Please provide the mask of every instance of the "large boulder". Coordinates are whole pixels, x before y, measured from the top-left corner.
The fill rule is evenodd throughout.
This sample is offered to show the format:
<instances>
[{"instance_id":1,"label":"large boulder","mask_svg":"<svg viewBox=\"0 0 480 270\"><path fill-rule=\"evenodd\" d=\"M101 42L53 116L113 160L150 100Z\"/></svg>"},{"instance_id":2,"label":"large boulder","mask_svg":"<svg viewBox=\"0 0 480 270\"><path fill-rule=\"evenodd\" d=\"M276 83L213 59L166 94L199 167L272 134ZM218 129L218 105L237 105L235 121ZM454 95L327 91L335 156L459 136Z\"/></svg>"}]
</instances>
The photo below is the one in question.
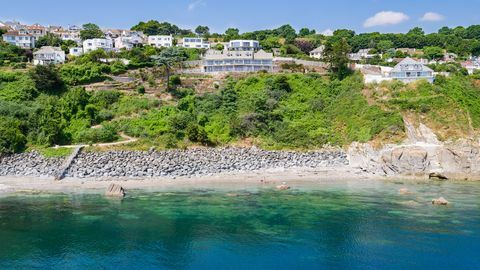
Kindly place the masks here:
<instances>
[{"instance_id":1,"label":"large boulder","mask_svg":"<svg viewBox=\"0 0 480 270\"><path fill-rule=\"evenodd\" d=\"M437 205L447 205L449 204L449 200L448 202L445 198L441 197L437 199L433 199L432 202L432 204Z\"/></svg>"}]
</instances>

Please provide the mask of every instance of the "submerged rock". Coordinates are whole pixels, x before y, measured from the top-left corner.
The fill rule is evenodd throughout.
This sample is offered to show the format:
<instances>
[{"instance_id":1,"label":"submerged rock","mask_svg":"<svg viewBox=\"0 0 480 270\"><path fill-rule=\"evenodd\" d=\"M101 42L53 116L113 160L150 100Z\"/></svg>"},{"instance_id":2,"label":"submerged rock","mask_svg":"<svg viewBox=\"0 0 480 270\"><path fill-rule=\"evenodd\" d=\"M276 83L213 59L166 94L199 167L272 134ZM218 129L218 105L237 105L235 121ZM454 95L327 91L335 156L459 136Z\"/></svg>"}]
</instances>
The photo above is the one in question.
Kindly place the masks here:
<instances>
[{"instance_id":1,"label":"submerged rock","mask_svg":"<svg viewBox=\"0 0 480 270\"><path fill-rule=\"evenodd\" d=\"M111 197L119 197L123 198L125 195L125 191L123 187L117 184L113 184L113 183L109 185L105 193L106 196Z\"/></svg>"},{"instance_id":2,"label":"submerged rock","mask_svg":"<svg viewBox=\"0 0 480 270\"><path fill-rule=\"evenodd\" d=\"M399 189L398 193L401 195L408 195L413 193L408 189L406 188L400 188L402 189Z\"/></svg>"},{"instance_id":3,"label":"submerged rock","mask_svg":"<svg viewBox=\"0 0 480 270\"><path fill-rule=\"evenodd\" d=\"M290 189L290 186L286 185L287 184L283 184L276 187L278 190L286 190Z\"/></svg>"},{"instance_id":4,"label":"submerged rock","mask_svg":"<svg viewBox=\"0 0 480 270\"><path fill-rule=\"evenodd\" d=\"M433 199L432 202L432 204L437 205L447 205L449 204L449 200L448 202L445 198L441 197L437 199Z\"/></svg>"},{"instance_id":5,"label":"submerged rock","mask_svg":"<svg viewBox=\"0 0 480 270\"><path fill-rule=\"evenodd\" d=\"M430 173L429 175L429 179L434 179L445 180L449 180L447 179L449 178L444 175L437 173Z\"/></svg>"}]
</instances>

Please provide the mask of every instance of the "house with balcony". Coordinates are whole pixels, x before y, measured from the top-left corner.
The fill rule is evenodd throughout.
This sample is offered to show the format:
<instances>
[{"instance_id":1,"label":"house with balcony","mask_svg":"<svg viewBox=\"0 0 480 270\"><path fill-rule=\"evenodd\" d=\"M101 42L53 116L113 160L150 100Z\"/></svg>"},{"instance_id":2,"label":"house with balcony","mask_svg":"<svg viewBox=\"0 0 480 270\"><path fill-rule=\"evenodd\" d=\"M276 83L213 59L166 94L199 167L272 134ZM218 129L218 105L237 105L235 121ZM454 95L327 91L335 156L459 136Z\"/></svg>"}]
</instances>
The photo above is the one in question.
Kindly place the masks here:
<instances>
[{"instance_id":1,"label":"house with balcony","mask_svg":"<svg viewBox=\"0 0 480 270\"><path fill-rule=\"evenodd\" d=\"M10 31L4 34L3 35L3 40L8 43L19 47L25 49L31 49L35 47L35 37L27 33L27 31L22 30L20 31Z\"/></svg>"},{"instance_id":2,"label":"house with balcony","mask_svg":"<svg viewBox=\"0 0 480 270\"><path fill-rule=\"evenodd\" d=\"M84 53L87 53L96 50L101 49L106 51L110 51L113 50L113 42L111 39L105 38L96 38L94 39L89 39L84 41L83 44L83 49Z\"/></svg>"},{"instance_id":3,"label":"house with balcony","mask_svg":"<svg viewBox=\"0 0 480 270\"><path fill-rule=\"evenodd\" d=\"M60 64L65 62L65 53L62 49L58 47L44 46L37 51L33 53L33 64L36 65L41 65Z\"/></svg>"},{"instance_id":4,"label":"house with balcony","mask_svg":"<svg viewBox=\"0 0 480 270\"><path fill-rule=\"evenodd\" d=\"M255 40L230 40L232 41L228 42L226 48L230 51L257 51L261 48L259 42Z\"/></svg>"},{"instance_id":5,"label":"house with balcony","mask_svg":"<svg viewBox=\"0 0 480 270\"><path fill-rule=\"evenodd\" d=\"M135 47L136 47L144 43L144 40L142 36L134 34L131 34L127 36L121 36L114 39L114 45L115 49L123 49L130 50Z\"/></svg>"},{"instance_id":6,"label":"house with balcony","mask_svg":"<svg viewBox=\"0 0 480 270\"><path fill-rule=\"evenodd\" d=\"M390 76L392 79L399 80L405 83L410 83L422 79L424 79L433 84L434 78L433 70L421 63L410 58L405 58L393 68L390 72Z\"/></svg>"},{"instance_id":7,"label":"house with balcony","mask_svg":"<svg viewBox=\"0 0 480 270\"><path fill-rule=\"evenodd\" d=\"M173 45L173 37L170 35L154 35L152 36L148 36L148 45L159 48L164 47L172 47Z\"/></svg>"},{"instance_id":8,"label":"house with balcony","mask_svg":"<svg viewBox=\"0 0 480 270\"><path fill-rule=\"evenodd\" d=\"M206 49L210 49L210 47L211 47L209 42L202 38L197 38L187 37L182 39L182 43L181 46L185 48L189 48Z\"/></svg>"},{"instance_id":9,"label":"house with balcony","mask_svg":"<svg viewBox=\"0 0 480 270\"><path fill-rule=\"evenodd\" d=\"M226 50L222 51L210 50L204 55L202 71L209 73L239 72L255 72L264 70L269 72L273 71L273 54L260 50L256 52L254 51L230 51Z\"/></svg>"}]
</instances>

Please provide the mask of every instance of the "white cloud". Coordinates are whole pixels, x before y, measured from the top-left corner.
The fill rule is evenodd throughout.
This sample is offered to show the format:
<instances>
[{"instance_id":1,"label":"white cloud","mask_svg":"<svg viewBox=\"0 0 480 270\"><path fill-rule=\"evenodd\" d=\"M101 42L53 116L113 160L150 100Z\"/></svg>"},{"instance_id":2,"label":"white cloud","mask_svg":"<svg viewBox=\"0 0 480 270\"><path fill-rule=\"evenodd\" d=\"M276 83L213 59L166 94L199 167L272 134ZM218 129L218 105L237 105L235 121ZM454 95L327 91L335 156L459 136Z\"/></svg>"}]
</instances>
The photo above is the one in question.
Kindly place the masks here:
<instances>
[{"instance_id":1,"label":"white cloud","mask_svg":"<svg viewBox=\"0 0 480 270\"><path fill-rule=\"evenodd\" d=\"M204 6L207 4L202 0L197 0L195 1L190 3L187 8L188 11L192 11L199 7L200 6Z\"/></svg>"},{"instance_id":2,"label":"white cloud","mask_svg":"<svg viewBox=\"0 0 480 270\"><path fill-rule=\"evenodd\" d=\"M327 36L333 36L334 30L333 30L329 28L321 32L322 35Z\"/></svg>"},{"instance_id":3,"label":"white cloud","mask_svg":"<svg viewBox=\"0 0 480 270\"><path fill-rule=\"evenodd\" d=\"M405 21L409 20L409 16L401 12L386 11L382 11L367 19L364 23L364 27L368 28L370 27L386 25L393 25L401 23Z\"/></svg>"},{"instance_id":4,"label":"white cloud","mask_svg":"<svg viewBox=\"0 0 480 270\"><path fill-rule=\"evenodd\" d=\"M424 16L419 20L423 21L427 21L432 22L441 21L445 19L446 18L442 15L434 12L428 12L424 14Z\"/></svg>"}]
</instances>

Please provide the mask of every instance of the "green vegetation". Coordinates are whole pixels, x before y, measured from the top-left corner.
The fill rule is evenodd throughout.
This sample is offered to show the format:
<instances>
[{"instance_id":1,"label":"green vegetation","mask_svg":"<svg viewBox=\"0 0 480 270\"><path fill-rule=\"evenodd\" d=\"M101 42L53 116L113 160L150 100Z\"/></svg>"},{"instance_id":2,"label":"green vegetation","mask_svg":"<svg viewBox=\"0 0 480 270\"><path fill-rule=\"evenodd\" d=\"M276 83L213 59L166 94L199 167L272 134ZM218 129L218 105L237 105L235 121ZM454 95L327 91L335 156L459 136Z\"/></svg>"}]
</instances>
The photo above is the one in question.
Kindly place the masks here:
<instances>
[{"instance_id":1,"label":"green vegetation","mask_svg":"<svg viewBox=\"0 0 480 270\"><path fill-rule=\"evenodd\" d=\"M198 96L188 93L178 100L177 105L167 105L151 110L137 118L122 119L117 121L119 129L131 136L149 139L168 148L181 146L190 143L197 143L207 145L222 145L246 138L257 138L262 146L268 148L318 148L325 144L343 145L355 141L367 141L379 135L387 137L402 132L403 126L402 119L398 113L382 111L379 106L369 106L361 92L363 85L360 76L353 76L343 81L331 81L317 76L295 75L269 75L265 74L252 76L238 81L230 80L225 88L219 92Z\"/></svg>"},{"instance_id":2,"label":"green vegetation","mask_svg":"<svg viewBox=\"0 0 480 270\"><path fill-rule=\"evenodd\" d=\"M84 24L82 28L83 28L80 32L80 38L83 40L98 38L101 38L106 37L100 28L100 27L95 24L91 23L86 23L88 24Z\"/></svg>"}]
</instances>

